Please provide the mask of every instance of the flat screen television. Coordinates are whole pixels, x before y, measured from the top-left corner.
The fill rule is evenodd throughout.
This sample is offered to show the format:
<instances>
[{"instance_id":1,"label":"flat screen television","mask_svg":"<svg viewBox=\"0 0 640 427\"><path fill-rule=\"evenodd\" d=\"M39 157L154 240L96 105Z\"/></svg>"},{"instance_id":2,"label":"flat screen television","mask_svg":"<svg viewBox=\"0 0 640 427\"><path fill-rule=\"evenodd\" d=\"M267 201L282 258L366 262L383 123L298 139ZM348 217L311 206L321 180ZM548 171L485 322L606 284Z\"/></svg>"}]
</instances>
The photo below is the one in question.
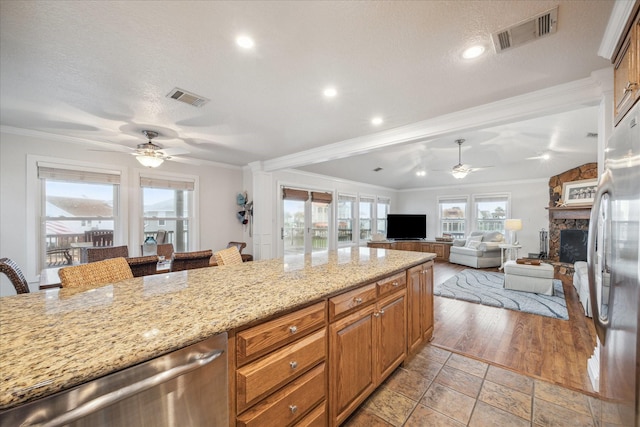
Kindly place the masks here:
<instances>
[{"instance_id":1,"label":"flat screen television","mask_svg":"<svg viewBox=\"0 0 640 427\"><path fill-rule=\"evenodd\" d=\"M387 239L403 240L420 239L426 238L426 214L387 214Z\"/></svg>"}]
</instances>

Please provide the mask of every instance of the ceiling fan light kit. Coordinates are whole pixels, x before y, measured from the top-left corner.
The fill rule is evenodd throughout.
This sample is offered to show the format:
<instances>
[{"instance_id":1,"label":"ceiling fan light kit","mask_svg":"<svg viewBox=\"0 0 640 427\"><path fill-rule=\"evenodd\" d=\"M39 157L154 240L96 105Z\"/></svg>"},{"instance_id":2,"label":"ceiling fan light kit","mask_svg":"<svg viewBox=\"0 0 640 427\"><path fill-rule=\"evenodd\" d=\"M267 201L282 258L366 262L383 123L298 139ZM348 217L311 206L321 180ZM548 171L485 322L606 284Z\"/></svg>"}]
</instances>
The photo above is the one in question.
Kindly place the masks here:
<instances>
[{"instance_id":1,"label":"ceiling fan light kit","mask_svg":"<svg viewBox=\"0 0 640 427\"><path fill-rule=\"evenodd\" d=\"M159 150L162 148L150 141L159 135L156 131L144 130L141 132L148 138L149 142L137 145L137 153L136 158L140 164L146 167L153 168L160 166L167 157Z\"/></svg>"}]
</instances>

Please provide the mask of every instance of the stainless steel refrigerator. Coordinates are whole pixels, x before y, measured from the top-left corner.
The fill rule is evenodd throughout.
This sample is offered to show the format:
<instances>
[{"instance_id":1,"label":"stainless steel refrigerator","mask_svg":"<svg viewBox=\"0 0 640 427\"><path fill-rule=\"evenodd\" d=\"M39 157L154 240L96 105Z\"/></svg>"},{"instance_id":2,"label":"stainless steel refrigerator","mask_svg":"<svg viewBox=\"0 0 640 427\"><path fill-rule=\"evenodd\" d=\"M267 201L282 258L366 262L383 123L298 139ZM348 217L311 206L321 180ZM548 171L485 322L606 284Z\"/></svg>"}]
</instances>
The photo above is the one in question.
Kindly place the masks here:
<instances>
[{"instance_id":1,"label":"stainless steel refrigerator","mask_svg":"<svg viewBox=\"0 0 640 427\"><path fill-rule=\"evenodd\" d=\"M598 182L598 188L591 214L589 234L588 253L590 296L594 322L600 343L599 352L599 393L602 398L600 415L603 422L619 421L626 426L638 426L640 422L639 409L640 383L640 342L638 334L640 295L638 247L640 238L640 102L634 107L616 127L606 146L604 171Z\"/></svg>"}]
</instances>

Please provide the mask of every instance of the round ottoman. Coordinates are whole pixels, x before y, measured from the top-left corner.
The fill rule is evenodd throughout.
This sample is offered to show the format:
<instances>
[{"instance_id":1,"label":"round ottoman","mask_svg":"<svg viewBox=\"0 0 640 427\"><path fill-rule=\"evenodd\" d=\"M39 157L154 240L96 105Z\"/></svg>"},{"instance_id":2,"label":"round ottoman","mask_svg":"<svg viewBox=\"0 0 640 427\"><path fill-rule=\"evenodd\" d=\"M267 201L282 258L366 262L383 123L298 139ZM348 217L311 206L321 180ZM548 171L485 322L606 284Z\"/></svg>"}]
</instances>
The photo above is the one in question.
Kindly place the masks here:
<instances>
[{"instance_id":1,"label":"round ottoman","mask_svg":"<svg viewBox=\"0 0 640 427\"><path fill-rule=\"evenodd\" d=\"M540 294L553 295L554 293L553 279L554 275L554 269L552 265L544 263L537 265L519 264L515 261L512 260L505 262L504 269L505 278L504 283L504 288L509 289L536 293Z\"/></svg>"}]
</instances>

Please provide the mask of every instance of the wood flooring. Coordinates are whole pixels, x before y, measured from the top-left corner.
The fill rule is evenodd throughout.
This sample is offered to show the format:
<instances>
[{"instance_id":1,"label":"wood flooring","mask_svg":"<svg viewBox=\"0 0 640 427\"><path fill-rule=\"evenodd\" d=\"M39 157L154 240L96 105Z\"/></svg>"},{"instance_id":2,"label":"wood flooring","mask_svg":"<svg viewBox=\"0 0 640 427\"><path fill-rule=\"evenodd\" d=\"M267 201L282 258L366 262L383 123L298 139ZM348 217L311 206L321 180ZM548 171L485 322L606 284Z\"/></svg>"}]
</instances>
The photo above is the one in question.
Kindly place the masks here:
<instances>
[{"instance_id":1,"label":"wood flooring","mask_svg":"<svg viewBox=\"0 0 640 427\"><path fill-rule=\"evenodd\" d=\"M594 393L587 372L587 360L592 356L596 343L596 334L591 318L586 317L573 285L568 280L562 280L566 297L569 320L563 320L434 296L434 307L435 325L432 345L470 357L496 364L513 371L579 391ZM434 284L441 283L467 267L438 261L434 268ZM494 268L486 271L498 271Z\"/></svg>"}]
</instances>

